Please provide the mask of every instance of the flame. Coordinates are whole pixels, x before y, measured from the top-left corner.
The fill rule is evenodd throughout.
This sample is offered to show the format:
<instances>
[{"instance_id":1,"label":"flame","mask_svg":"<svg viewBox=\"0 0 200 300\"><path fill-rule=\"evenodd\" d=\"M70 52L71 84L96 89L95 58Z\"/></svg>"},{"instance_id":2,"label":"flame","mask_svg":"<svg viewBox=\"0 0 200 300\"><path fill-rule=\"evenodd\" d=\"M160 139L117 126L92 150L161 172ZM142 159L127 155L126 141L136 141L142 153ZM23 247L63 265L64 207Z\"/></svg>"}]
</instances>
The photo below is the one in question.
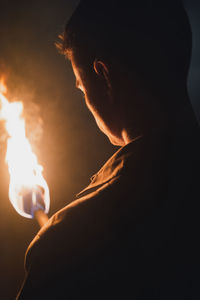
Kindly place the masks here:
<instances>
[{"instance_id":1,"label":"flame","mask_svg":"<svg viewBox=\"0 0 200 300\"><path fill-rule=\"evenodd\" d=\"M44 204L42 208L48 214L50 204L49 189L47 184L42 174L43 168L38 162L36 155L32 152L31 146L26 136L25 121L22 116L23 112L23 102L9 102L5 95L6 95L7 90L3 77L0 81L0 120L4 120L6 129L8 134L6 158L6 163L7 161L10 176L9 193L9 198L16 211L21 215L28 218L33 218L35 210L39 209L40 205L36 204L37 200L36 194L40 192L40 198L42 193ZM29 211L25 208L26 204L24 202L24 191L31 191L32 196L31 201L31 210Z\"/></svg>"}]
</instances>

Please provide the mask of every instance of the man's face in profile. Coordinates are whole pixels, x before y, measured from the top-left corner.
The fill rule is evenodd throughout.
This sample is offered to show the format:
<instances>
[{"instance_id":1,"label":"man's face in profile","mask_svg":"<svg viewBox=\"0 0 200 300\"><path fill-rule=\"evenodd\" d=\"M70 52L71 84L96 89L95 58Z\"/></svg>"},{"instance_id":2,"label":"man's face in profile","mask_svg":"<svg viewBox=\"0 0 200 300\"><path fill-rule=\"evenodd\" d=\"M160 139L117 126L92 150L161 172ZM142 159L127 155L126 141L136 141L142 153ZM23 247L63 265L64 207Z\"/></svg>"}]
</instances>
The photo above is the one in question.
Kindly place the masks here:
<instances>
[{"instance_id":1,"label":"man's face in profile","mask_svg":"<svg viewBox=\"0 0 200 300\"><path fill-rule=\"evenodd\" d=\"M105 89L105 85L99 75L93 69L92 76L88 79L86 76L83 69L78 67L77 63L76 63L74 58L72 56L71 61L72 67L76 80L76 87L82 91L84 95L86 105L94 117L99 128L109 139L113 145L122 146L124 145L120 135L121 133L118 128L119 122L117 122L116 117L114 102L110 100L110 96Z\"/></svg>"}]
</instances>

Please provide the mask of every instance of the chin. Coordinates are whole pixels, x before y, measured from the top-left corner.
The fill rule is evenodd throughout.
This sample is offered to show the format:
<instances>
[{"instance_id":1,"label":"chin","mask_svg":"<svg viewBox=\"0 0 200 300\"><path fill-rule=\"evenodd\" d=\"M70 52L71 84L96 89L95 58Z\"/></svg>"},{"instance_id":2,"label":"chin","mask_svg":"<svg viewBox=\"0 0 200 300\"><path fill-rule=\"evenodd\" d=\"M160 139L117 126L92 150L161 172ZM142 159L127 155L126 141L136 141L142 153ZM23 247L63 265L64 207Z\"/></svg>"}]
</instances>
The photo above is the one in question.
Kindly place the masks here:
<instances>
[{"instance_id":1,"label":"chin","mask_svg":"<svg viewBox=\"0 0 200 300\"><path fill-rule=\"evenodd\" d=\"M99 128L108 138L111 144L113 144L115 146L124 146L125 144L123 140L112 133L109 129L101 119L96 117L95 119L97 124Z\"/></svg>"},{"instance_id":2,"label":"chin","mask_svg":"<svg viewBox=\"0 0 200 300\"><path fill-rule=\"evenodd\" d=\"M115 146L120 146L120 147L125 145L124 142L123 142L119 139L115 137L112 136L112 137L108 135L107 136L111 144Z\"/></svg>"}]
</instances>

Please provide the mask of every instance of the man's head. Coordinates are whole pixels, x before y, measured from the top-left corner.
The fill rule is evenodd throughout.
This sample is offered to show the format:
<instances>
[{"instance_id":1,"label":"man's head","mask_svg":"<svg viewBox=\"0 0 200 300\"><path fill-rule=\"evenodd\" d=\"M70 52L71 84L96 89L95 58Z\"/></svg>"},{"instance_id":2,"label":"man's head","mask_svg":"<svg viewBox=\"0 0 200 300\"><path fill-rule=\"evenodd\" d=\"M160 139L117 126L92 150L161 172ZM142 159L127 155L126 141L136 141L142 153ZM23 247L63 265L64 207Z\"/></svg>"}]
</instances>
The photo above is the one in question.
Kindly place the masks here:
<instances>
[{"instance_id":1,"label":"man's head","mask_svg":"<svg viewBox=\"0 0 200 300\"><path fill-rule=\"evenodd\" d=\"M109 137L112 143L122 145L126 143L126 136L129 128L133 137L144 133L146 127L150 126L153 119L156 123L163 113L170 109L175 110L180 104L178 98L175 103L172 94L185 89L191 54L191 32L188 20L184 10L179 0L142 0L138 1L130 0L121 1L117 0L82 0L66 26L63 43L63 51L71 61L74 72L77 79L77 86L84 91L87 106L94 116L100 129Z\"/></svg>"}]
</instances>

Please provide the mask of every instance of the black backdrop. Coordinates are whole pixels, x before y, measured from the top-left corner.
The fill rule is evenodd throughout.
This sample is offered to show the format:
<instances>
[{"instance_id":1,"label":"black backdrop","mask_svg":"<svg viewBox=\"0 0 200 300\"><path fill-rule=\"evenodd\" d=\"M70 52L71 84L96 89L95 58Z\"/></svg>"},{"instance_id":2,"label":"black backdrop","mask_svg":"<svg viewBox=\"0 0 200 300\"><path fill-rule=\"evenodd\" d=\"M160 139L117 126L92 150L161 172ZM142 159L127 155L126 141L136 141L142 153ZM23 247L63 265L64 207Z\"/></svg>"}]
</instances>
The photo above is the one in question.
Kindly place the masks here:
<instances>
[{"instance_id":1,"label":"black backdrop","mask_svg":"<svg viewBox=\"0 0 200 300\"><path fill-rule=\"evenodd\" d=\"M50 187L51 199L50 215L74 199L74 195L82 189L89 181L89 177L95 173L108 157L117 149L110 145L106 137L98 130L92 117L85 107L83 98L75 88L75 82L70 65L57 52L54 45L58 35L62 31L67 20L78 2L74 0L38 1L22 1L0 0L0 74L6 74L9 91L8 96L23 100L26 109L27 127L28 135L34 145L34 149L40 161L44 167L44 174ZM3 131L0 123L0 268L0 299L14 299L24 277L23 261L26 248L39 228L33 220L26 219L18 215L14 210L8 199L8 188L9 178L5 158L5 143L2 137ZM200 60L199 56L200 50L200 4L196 1L187 0L185 2L193 29L194 43L193 54L189 82L189 88L191 99L198 117L200 113Z\"/></svg>"}]
</instances>

